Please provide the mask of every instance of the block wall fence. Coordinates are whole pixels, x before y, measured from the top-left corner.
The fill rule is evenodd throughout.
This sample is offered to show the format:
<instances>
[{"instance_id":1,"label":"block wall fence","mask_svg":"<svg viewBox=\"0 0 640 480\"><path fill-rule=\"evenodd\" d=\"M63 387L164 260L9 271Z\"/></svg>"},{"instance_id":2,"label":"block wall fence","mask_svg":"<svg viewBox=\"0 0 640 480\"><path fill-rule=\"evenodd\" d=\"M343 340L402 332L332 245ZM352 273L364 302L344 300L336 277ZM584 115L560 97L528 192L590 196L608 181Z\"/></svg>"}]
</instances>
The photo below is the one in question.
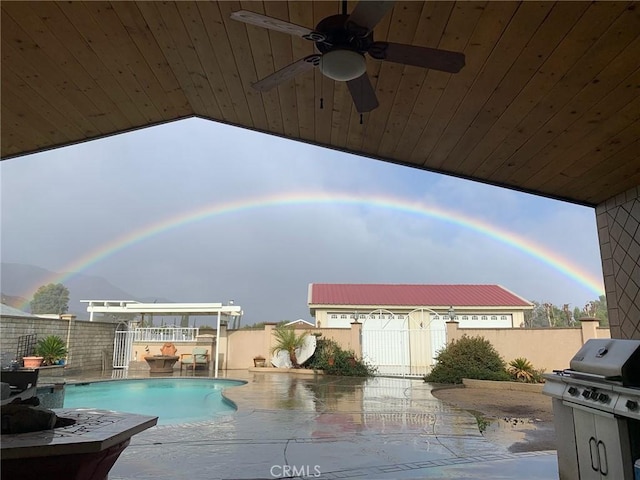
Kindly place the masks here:
<instances>
[{"instance_id":1,"label":"block wall fence","mask_svg":"<svg viewBox=\"0 0 640 480\"><path fill-rule=\"evenodd\" d=\"M72 315L63 315L61 319L53 319L34 317L24 317L4 316L0 317L0 349L3 359L11 359L15 357L18 343L18 338L23 335L36 334L39 340L50 335L57 335L66 342L69 337L67 371L84 370L93 371L111 368L112 364L115 332L117 327L117 323L79 321Z\"/></svg>"},{"instance_id":2,"label":"block wall fence","mask_svg":"<svg viewBox=\"0 0 640 480\"><path fill-rule=\"evenodd\" d=\"M457 322L447 322L447 343L465 336L484 336L507 362L518 357L525 357L537 368L549 372L555 369L569 368L570 359L589 338L611 338L608 328L599 328L597 319L581 319L581 326L574 328L536 328L462 329ZM83 370L92 371L111 368L116 323L79 321L66 315L61 319L46 319L35 317L22 317L2 316L0 320L0 352L4 359L15 357L19 336L34 333L40 338L50 335L57 335L66 341L68 334L70 339L67 371ZM263 330L228 330L224 326L220 333L219 361L221 370L246 369L254 365L253 359L257 356L270 357L271 349L275 343L274 336L275 324L267 324ZM362 357L362 323L353 323L349 329L328 328L308 329L311 333L321 333L323 338L331 338L344 348L355 352L358 357ZM178 346L179 353L188 353L195 345L202 346L205 340L213 361L215 350L215 337L207 335L195 342ZM144 346L135 343L131 360L141 368L147 368L141 357ZM149 347L153 356L159 348L160 344L145 342ZM136 363L134 357L134 351L138 353Z\"/></svg>"},{"instance_id":3,"label":"block wall fence","mask_svg":"<svg viewBox=\"0 0 640 480\"><path fill-rule=\"evenodd\" d=\"M489 341L503 358L507 362L519 357L523 357L530 361L536 369L543 369L548 373L557 370L569 368L570 360L586 341L592 338L611 338L609 328L598 328L598 319L585 318L580 320L580 327L572 328L529 328L495 329L463 329L459 327L457 322L447 322L447 342L460 339L464 335L471 337L480 336Z\"/></svg>"}]
</instances>

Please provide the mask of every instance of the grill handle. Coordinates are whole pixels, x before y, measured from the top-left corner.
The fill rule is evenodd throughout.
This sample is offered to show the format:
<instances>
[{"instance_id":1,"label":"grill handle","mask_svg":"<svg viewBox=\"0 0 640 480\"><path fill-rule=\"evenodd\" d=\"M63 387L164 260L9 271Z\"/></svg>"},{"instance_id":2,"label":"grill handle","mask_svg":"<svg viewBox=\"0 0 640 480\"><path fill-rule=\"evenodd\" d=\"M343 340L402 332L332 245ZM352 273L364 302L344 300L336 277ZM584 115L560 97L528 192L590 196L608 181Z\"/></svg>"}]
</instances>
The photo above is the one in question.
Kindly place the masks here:
<instances>
[{"instance_id":1,"label":"grill handle","mask_svg":"<svg viewBox=\"0 0 640 480\"><path fill-rule=\"evenodd\" d=\"M608 462L607 458L606 447L602 440L599 440L597 446L598 444L598 457L600 464L600 473L605 476L609 475L608 474Z\"/></svg>"},{"instance_id":2,"label":"grill handle","mask_svg":"<svg viewBox=\"0 0 640 480\"><path fill-rule=\"evenodd\" d=\"M591 467L594 471L598 472L600 471L598 447L596 439L592 436L589 440L589 445L591 461Z\"/></svg>"},{"instance_id":3,"label":"grill handle","mask_svg":"<svg viewBox=\"0 0 640 480\"><path fill-rule=\"evenodd\" d=\"M604 376L590 373L582 372L570 369L566 369L561 371L554 370L554 373L558 373L559 375L568 376L578 379L590 380L598 382L608 381L613 382L622 382L622 376Z\"/></svg>"}]
</instances>

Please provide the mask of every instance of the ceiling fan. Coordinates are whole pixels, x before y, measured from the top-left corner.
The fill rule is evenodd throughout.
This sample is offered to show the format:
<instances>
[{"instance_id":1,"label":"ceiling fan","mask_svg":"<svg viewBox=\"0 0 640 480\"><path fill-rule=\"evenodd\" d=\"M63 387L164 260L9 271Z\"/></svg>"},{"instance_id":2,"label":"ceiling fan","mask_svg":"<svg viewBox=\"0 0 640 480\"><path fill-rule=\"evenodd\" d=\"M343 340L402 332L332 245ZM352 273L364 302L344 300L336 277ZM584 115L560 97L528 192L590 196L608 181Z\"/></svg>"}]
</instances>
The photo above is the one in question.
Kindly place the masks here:
<instances>
[{"instance_id":1,"label":"ceiling fan","mask_svg":"<svg viewBox=\"0 0 640 480\"><path fill-rule=\"evenodd\" d=\"M299 75L318 66L324 75L335 80L346 82L358 113L369 112L376 108L379 104L366 69L365 53L375 59L454 73L459 72L465 64L465 57L463 53L390 42L376 42L373 38L373 29L393 6L394 1L378 1L360 0L350 15L346 13L347 2L343 1L342 14L332 15L321 20L314 30L277 19L248 11L238 11L231 14L232 19L246 23L301 37L314 42L318 52L297 61L254 83L252 87L260 91L267 91Z\"/></svg>"}]
</instances>

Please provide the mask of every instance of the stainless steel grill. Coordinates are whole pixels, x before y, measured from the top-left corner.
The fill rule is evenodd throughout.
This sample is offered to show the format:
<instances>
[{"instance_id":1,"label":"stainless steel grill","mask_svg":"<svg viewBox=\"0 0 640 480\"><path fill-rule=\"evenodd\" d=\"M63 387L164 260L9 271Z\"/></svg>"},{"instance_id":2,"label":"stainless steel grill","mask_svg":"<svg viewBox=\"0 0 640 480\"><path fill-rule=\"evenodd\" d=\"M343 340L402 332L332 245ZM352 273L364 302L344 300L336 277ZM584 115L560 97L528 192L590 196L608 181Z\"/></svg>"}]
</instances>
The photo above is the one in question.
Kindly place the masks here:
<instances>
[{"instance_id":1,"label":"stainless steel grill","mask_svg":"<svg viewBox=\"0 0 640 480\"><path fill-rule=\"evenodd\" d=\"M592 339L583 345L570 362L570 368L545 375L546 382L542 393L552 396L558 449L558 466L561 480L589 480L594 479L634 480L633 463L640 458L640 341L615 339Z\"/></svg>"}]
</instances>

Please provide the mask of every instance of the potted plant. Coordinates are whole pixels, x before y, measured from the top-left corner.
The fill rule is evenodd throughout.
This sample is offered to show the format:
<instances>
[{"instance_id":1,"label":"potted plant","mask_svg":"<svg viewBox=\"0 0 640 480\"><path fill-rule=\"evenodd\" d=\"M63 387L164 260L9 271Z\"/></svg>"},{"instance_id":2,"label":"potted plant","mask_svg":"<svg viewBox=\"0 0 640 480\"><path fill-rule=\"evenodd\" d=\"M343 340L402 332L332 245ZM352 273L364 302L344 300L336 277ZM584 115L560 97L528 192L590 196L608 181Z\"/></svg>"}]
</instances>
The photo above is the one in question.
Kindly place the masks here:
<instances>
[{"instance_id":1,"label":"potted plant","mask_svg":"<svg viewBox=\"0 0 640 480\"><path fill-rule=\"evenodd\" d=\"M23 363L25 368L38 368L42 365L43 361L43 357L39 356L26 356L24 357L23 358Z\"/></svg>"},{"instance_id":2,"label":"potted plant","mask_svg":"<svg viewBox=\"0 0 640 480\"><path fill-rule=\"evenodd\" d=\"M67 349L63 340L59 336L51 335L38 341L36 349L36 354L42 357L44 365L54 365L67 356Z\"/></svg>"}]
</instances>

